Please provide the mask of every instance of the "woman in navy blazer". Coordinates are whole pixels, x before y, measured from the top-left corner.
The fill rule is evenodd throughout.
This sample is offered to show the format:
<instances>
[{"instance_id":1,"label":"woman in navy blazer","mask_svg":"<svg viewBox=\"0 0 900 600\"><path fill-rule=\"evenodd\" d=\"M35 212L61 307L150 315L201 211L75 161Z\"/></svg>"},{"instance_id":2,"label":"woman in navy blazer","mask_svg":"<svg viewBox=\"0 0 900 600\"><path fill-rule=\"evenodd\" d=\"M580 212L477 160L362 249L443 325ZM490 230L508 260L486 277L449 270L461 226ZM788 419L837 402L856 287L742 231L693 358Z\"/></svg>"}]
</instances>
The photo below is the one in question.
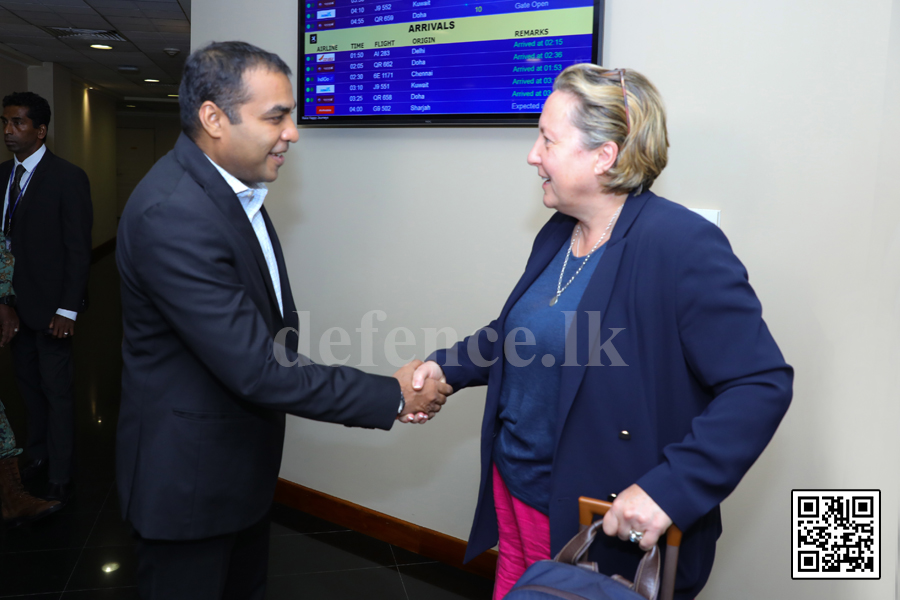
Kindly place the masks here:
<instances>
[{"instance_id":1,"label":"woman in navy blazer","mask_svg":"<svg viewBox=\"0 0 900 600\"><path fill-rule=\"evenodd\" d=\"M426 377L445 378L455 390L478 385L489 386L482 429L480 492L466 556L466 561L500 542L496 599L535 557L522 561L515 548L541 536L540 527L520 521L515 535L505 531L502 509L498 532L497 498L508 489L514 499L547 518L550 557L578 532L577 498L582 495L615 501L602 526L608 536L595 542L590 554L604 573L632 574L643 551L653 546L672 522L684 531L676 582L676 598L694 598L708 580L721 527L719 507L765 448L790 404L793 374L764 323L760 305L744 269L721 230L693 212L654 194L648 189L666 164L668 147L662 101L651 83L635 71L609 70L592 65L574 65L560 75L541 115L539 137L528 158L544 181L544 205L558 210L538 234L524 272L496 321L449 349L438 351L416 373L416 384Z\"/></svg>"}]
</instances>

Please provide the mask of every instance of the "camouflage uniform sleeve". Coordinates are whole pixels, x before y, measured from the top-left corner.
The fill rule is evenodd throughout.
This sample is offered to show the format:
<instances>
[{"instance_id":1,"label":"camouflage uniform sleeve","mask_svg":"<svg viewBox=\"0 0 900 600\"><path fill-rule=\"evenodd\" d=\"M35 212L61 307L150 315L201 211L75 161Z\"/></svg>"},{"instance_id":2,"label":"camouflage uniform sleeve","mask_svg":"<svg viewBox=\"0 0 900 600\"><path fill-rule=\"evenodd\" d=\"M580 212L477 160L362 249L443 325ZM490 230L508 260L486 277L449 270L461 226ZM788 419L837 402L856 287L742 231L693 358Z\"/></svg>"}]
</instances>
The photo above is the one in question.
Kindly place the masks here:
<instances>
[{"instance_id":1,"label":"camouflage uniform sleeve","mask_svg":"<svg viewBox=\"0 0 900 600\"><path fill-rule=\"evenodd\" d=\"M0 234L0 298L13 294L12 283L14 259L12 255L6 248L6 241L1 231ZM0 400L0 459L10 458L21 454L22 450L17 448L14 434L5 414L5 408Z\"/></svg>"},{"instance_id":2,"label":"camouflage uniform sleeve","mask_svg":"<svg viewBox=\"0 0 900 600\"><path fill-rule=\"evenodd\" d=\"M5 237L0 231L0 298L7 296L14 295L12 284L13 278L14 256L7 250Z\"/></svg>"}]
</instances>

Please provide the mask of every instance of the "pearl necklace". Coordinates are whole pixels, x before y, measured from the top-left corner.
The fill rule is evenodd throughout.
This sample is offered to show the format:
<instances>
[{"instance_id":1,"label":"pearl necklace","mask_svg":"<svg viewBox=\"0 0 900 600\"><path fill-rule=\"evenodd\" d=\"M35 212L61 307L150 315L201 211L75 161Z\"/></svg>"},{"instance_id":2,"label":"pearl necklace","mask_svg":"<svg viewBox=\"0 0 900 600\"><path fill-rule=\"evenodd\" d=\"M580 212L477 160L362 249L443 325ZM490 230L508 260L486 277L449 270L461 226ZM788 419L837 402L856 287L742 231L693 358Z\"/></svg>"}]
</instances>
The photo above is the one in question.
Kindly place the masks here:
<instances>
[{"instance_id":1,"label":"pearl necklace","mask_svg":"<svg viewBox=\"0 0 900 600\"><path fill-rule=\"evenodd\" d=\"M554 306L563 292L567 289L581 271L596 249L601 245L610 229L622 210L623 203L613 216L601 237L586 256L581 264L573 275L566 284L562 287L562 281L569 258L572 253L572 249L576 238L581 236L581 227L580 222L576 227L576 235L573 235L561 271L558 282L556 295L549 301L549 306Z\"/></svg>"}]
</instances>

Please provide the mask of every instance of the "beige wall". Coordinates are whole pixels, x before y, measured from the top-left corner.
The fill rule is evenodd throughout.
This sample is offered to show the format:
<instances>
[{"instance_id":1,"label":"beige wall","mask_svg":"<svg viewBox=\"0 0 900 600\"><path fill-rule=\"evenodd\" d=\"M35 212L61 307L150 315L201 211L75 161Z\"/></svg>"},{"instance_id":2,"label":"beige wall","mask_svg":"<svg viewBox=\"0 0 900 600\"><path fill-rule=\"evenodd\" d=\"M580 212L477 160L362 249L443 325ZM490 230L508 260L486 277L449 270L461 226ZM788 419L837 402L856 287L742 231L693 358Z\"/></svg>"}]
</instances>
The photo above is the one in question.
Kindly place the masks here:
<instances>
[{"instance_id":1,"label":"beige wall","mask_svg":"<svg viewBox=\"0 0 900 600\"><path fill-rule=\"evenodd\" d=\"M68 160L84 169L90 179L92 200L94 209L93 242L96 246L115 237L118 223L118 215L116 189L116 100L95 90L88 90L83 85L72 83L69 92L70 102L68 107L71 112L66 136L68 156L61 154ZM56 131L60 134L60 123Z\"/></svg>"},{"instance_id":2,"label":"beige wall","mask_svg":"<svg viewBox=\"0 0 900 600\"><path fill-rule=\"evenodd\" d=\"M118 144L117 167L117 215L121 214L134 188L156 162L172 149L181 131L179 113L157 113L147 112L139 113L127 108L117 114L117 140Z\"/></svg>"},{"instance_id":3,"label":"beige wall","mask_svg":"<svg viewBox=\"0 0 900 600\"><path fill-rule=\"evenodd\" d=\"M148 113L134 114L127 110L118 114L117 126L122 129L152 129L154 133L154 160L158 160L172 149L181 131L180 120L178 113L164 113L160 114Z\"/></svg>"},{"instance_id":4,"label":"beige wall","mask_svg":"<svg viewBox=\"0 0 900 600\"><path fill-rule=\"evenodd\" d=\"M13 91L32 91L46 98L51 106L52 116L47 138L47 146L54 153L84 169L90 181L94 212L93 243L95 247L115 237L117 224L115 178L116 135L116 104L113 98L96 90L88 90L84 83L72 77L69 71L53 63L26 66L0 56L0 94L5 95ZM0 161L11 158L4 145L0 150Z\"/></svg>"},{"instance_id":5,"label":"beige wall","mask_svg":"<svg viewBox=\"0 0 900 600\"><path fill-rule=\"evenodd\" d=\"M27 70L28 66L18 61L0 55L0 99L14 92L26 90L27 86L28 75ZM5 145L0 144L0 163L12 158L12 153L7 150Z\"/></svg>"},{"instance_id":6,"label":"beige wall","mask_svg":"<svg viewBox=\"0 0 900 600\"><path fill-rule=\"evenodd\" d=\"M877 599L893 595L897 557L898 475L898 306L900 298L900 188L898 177L900 126L900 0L880 0L854 5L851 19L844 2L789 0L731 3L707 0L684 3L612 0L607 2L605 64L639 69L658 85L668 105L671 144L670 165L653 190L688 206L721 209L723 226L763 302L767 322L797 372L794 403L772 444L724 506L725 528L712 578L701 598ZM377 348L391 328L405 326L415 332L419 357L431 349L424 344L423 328L449 326L464 335L494 317L523 268L535 232L551 214L540 205L539 179L524 159L536 133L532 129L304 129L267 201L284 246L298 308L311 311L313 350L325 329L339 325L355 336L351 346L334 350L360 364L358 329L364 313L379 308L388 314L375 336ZM469 389L454 396L434 423L382 433L289 419L282 477L462 539L467 536L477 493L477 447L484 392ZM882 490L881 581L801 582L790 578L790 492L798 488L874 488ZM194 0L192 47L213 40L242 38L276 52L296 67L296 1L259 0L249 14L241 0ZM393 372L376 350L374 372ZM272 14L288 26L271 28Z\"/></svg>"}]
</instances>

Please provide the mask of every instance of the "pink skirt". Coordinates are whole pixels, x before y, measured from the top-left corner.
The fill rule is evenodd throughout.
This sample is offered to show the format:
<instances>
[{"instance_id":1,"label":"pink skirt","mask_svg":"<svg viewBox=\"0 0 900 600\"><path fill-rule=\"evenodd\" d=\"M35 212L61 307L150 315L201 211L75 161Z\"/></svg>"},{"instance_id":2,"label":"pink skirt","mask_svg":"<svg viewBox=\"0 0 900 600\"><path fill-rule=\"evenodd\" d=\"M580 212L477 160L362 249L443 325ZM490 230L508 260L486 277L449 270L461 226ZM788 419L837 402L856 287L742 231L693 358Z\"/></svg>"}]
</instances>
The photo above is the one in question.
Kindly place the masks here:
<instances>
[{"instance_id":1,"label":"pink skirt","mask_svg":"<svg viewBox=\"0 0 900 600\"><path fill-rule=\"evenodd\" d=\"M514 498L510 493L496 467L493 465L493 490L499 533L499 552L493 596L493 600L500 600L506 595L531 564L540 560L550 559L550 529L548 516Z\"/></svg>"}]
</instances>

